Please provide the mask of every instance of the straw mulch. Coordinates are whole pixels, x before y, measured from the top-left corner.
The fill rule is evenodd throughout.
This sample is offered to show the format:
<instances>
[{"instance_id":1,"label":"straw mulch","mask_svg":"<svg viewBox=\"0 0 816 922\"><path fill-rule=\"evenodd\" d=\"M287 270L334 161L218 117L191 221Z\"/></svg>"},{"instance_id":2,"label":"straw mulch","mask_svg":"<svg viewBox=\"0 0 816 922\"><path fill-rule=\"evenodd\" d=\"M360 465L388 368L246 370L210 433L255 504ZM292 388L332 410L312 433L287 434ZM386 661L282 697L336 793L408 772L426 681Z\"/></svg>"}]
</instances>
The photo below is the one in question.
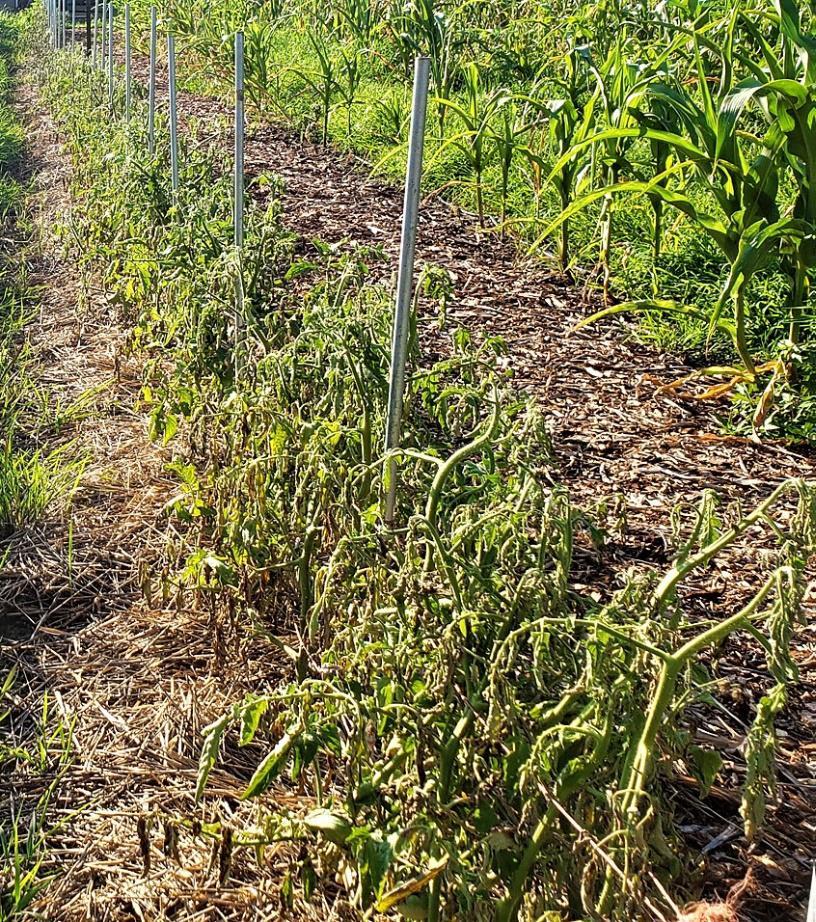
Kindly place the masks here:
<instances>
[{"instance_id":1,"label":"straw mulch","mask_svg":"<svg viewBox=\"0 0 816 922\"><path fill-rule=\"evenodd\" d=\"M52 236L67 203L68 168L53 127L23 75L15 104L26 125L35 219L41 238L28 252L34 284L41 286L41 315L28 327L36 377L55 407L69 407L84 394L82 406L52 439L88 461L71 513L73 526L59 518L13 536L0 584L0 679L14 665L19 673L5 727L5 742L32 748L44 695L50 700L49 735L62 726L63 735L50 738L44 766L20 762L0 773L0 815L29 817L46 789L57 779L46 814L50 833L43 874L55 877L30 909L47 920L281 919L280 887L291 857L289 847L267 850L260 865L251 850L237 846L232 831L252 824L252 807L240 803L240 794L259 756L258 751L234 752L215 773L203 808L193 801L202 728L248 691L263 689L280 676L280 653L247 630L215 638L208 613L182 608L153 609L143 601L142 581L164 544L166 524L161 513L173 484L164 473L162 453L147 440L145 418L137 410L139 371L123 355L126 332L98 290L86 297L75 268ZM342 919L342 902L333 908L319 902L284 911L285 918ZM277 794L277 800L293 801L298 794Z\"/></svg>"}]
</instances>

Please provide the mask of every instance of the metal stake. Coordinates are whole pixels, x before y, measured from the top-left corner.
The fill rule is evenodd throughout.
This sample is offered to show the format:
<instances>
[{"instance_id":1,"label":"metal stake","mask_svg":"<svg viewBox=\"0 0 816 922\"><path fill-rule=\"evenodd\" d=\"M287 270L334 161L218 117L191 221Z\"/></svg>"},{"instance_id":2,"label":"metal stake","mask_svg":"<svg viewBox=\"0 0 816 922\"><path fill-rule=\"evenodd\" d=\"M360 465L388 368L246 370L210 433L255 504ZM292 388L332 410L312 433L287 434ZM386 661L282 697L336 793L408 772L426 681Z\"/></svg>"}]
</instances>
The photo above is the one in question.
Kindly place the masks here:
<instances>
[{"instance_id":1,"label":"metal stake","mask_svg":"<svg viewBox=\"0 0 816 922\"><path fill-rule=\"evenodd\" d=\"M114 104L115 75L114 66L114 7L113 3L108 3L108 77L109 107L111 112L113 112Z\"/></svg>"},{"instance_id":2,"label":"metal stake","mask_svg":"<svg viewBox=\"0 0 816 922\"><path fill-rule=\"evenodd\" d=\"M243 216L244 176L244 36L242 32L238 32L235 37L235 156L234 185L234 241L236 248L242 248L244 235Z\"/></svg>"},{"instance_id":3,"label":"metal stake","mask_svg":"<svg viewBox=\"0 0 816 922\"><path fill-rule=\"evenodd\" d=\"M97 43L98 31L99 9L99 0L94 0L93 38L92 59L92 66L96 67L97 61Z\"/></svg>"},{"instance_id":4,"label":"metal stake","mask_svg":"<svg viewBox=\"0 0 816 922\"><path fill-rule=\"evenodd\" d=\"M126 115L127 120L130 120L131 110L131 33L130 10L130 4L126 2L125 7L124 29L125 27L125 67L126 97L125 101Z\"/></svg>"},{"instance_id":5,"label":"metal stake","mask_svg":"<svg viewBox=\"0 0 816 922\"><path fill-rule=\"evenodd\" d=\"M100 67L102 71L106 70L107 33L108 4L103 0L101 12L100 31Z\"/></svg>"},{"instance_id":6,"label":"metal stake","mask_svg":"<svg viewBox=\"0 0 816 922\"><path fill-rule=\"evenodd\" d=\"M244 312L243 283L242 269L243 265L242 252L244 237L244 53L244 36L242 32L238 32L235 37L235 122L234 145L234 243L237 261L236 291L235 338L235 360L236 374L240 371Z\"/></svg>"},{"instance_id":7,"label":"metal stake","mask_svg":"<svg viewBox=\"0 0 816 922\"><path fill-rule=\"evenodd\" d=\"M155 151L155 121L156 99L156 67L157 37L157 14L155 5L150 7L150 46L149 69L149 91L148 114L148 149L151 156Z\"/></svg>"},{"instance_id":8,"label":"metal stake","mask_svg":"<svg viewBox=\"0 0 816 922\"><path fill-rule=\"evenodd\" d=\"M177 101L176 88L176 68L174 35L170 34L168 38L168 64L170 136L171 156L171 177L173 194L177 196L179 189L178 139Z\"/></svg>"},{"instance_id":9,"label":"metal stake","mask_svg":"<svg viewBox=\"0 0 816 922\"><path fill-rule=\"evenodd\" d=\"M415 71L402 230L397 289L394 316L385 447L388 452L399 447L405 380L405 369L410 322L415 250L420 192L429 78L429 57L418 57L415 62ZM392 524L394 517L398 471L396 461L392 456L386 463L386 491L384 517L387 524Z\"/></svg>"},{"instance_id":10,"label":"metal stake","mask_svg":"<svg viewBox=\"0 0 816 922\"><path fill-rule=\"evenodd\" d=\"M71 9L71 44L73 48L76 42L76 36L75 32L76 24L75 22L76 18L76 0L72 0Z\"/></svg>"}]
</instances>

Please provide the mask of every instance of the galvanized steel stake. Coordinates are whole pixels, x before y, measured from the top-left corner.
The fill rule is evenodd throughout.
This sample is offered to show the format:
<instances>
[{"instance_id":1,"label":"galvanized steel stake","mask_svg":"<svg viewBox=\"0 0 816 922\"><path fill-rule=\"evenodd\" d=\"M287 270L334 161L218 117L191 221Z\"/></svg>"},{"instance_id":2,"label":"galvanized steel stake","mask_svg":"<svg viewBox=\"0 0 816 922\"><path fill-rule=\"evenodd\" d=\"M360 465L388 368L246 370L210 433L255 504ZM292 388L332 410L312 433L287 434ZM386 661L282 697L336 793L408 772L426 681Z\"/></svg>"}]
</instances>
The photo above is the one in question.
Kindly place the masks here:
<instances>
[{"instance_id":1,"label":"galvanized steel stake","mask_svg":"<svg viewBox=\"0 0 816 922\"><path fill-rule=\"evenodd\" d=\"M102 6L100 26L100 69L104 72L106 69L107 32L108 3L103 2Z\"/></svg>"},{"instance_id":2,"label":"galvanized steel stake","mask_svg":"<svg viewBox=\"0 0 816 922\"><path fill-rule=\"evenodd\" d=\"M97 45L98 31L99 9L99 0L94 0L93 38L92 59L92 65L95 67L97 63Z\"/></svg>"},{"instance_id":3,"label":"galvanized steel stake","mask_svg":"<svg viewBox=\"0 0 816 922\"><path fill-rule=\"evenodd\" d=\"M176 71L174 35L170 34L168 38L168 64L170 139L171 151L171 176L173 194L178 195L179 185L178 144L177 102L176 91Z\"/></svg>"},{"instance_id":4,"label":"galvanized steel stake","mask_svg":"<svg viewBox=\"0 0 816 922\"><path fill-rule=\"evenodd\" d=\"M238 32L235 37L235 122L234 145L234 243L237 261L235 319L235 361L236 375L240 371L241 363L242 336L244 323L243 313L244 307L242 271L243 267L242 252L244 237L244 217L243 213L244 201L244 36L242 32Z\"/></svg>"},{"instance_id":5,"label":"galvanized steel stake","mask_svg":"<svg viewBox=\"0 0 816 922\"><path fill-rule=\"evenodd\" d=\"M113 3L108 3L108 83L109 105L110 111L113 112L114 104L115 75L114 66L114 7Z\"/></svg>"},{"instance_id":6,"label":"galvanized steel stake","mask_svg":"<svg viewBox=\"0 0 816 922\"><path fill-rule=\"evenodd\" d=\"M126 115L127 120L130 120L131 110L131 32L130 9L130 4L126 2L125 7L124 21L125 35L125 67L126 97L125 101Z\"/></svg>"},{"instance_id":7,"label":"galvanized steel stake","mask_svg":"<svg viewBox=\"0 0 816 922\"><path fill-rule=\"evenodd\" d=\"M156 7L151 5L150 14L150 43L148 121L148 149L151 155L155 152L155 121L156 97L157 16Z\"/></svg>"},{"instance_id":8,"label":"galvanized steel stake","mask_svg":"<svg viewBox=\"0 0 816 922\"><path fill-rule=\"evenodd\" d=\"M243 206L244 184L244 34L240 32L235 35L235 135L234 206L234 244L238 248L243 247Z\"/></svg>"},{"instance_id":9,"label":"galvanized steel stake","mask_svg":"<svg viewBox=\"0 0 816 922\"><path fill-rule=\"evenodd\" d=\"M405 369L410 323L410 316L413 285L414 260L420 193L430 62L428 57L417 57L415 64L415 71L402 230L397 289L394 316L385 447L388 452L399 447L405 380ZM398 471L395 459L391 457L386 463L386 491L384 517L387 524L392 524L394 519Z\"/></svg>"}]
</instances>

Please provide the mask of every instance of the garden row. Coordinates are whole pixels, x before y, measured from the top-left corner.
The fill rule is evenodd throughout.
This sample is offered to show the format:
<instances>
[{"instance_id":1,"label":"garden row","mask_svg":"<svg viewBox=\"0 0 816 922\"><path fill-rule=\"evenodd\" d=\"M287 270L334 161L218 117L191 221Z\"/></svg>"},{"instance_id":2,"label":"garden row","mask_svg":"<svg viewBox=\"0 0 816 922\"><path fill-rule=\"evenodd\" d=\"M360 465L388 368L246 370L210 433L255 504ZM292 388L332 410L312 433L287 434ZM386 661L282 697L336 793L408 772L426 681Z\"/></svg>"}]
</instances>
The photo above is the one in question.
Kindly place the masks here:
<instances>
[{"instance_id":1,"label":"garden row","mask_svg":"<svg viewBox=\"0 0 816 922\"><path fill-rule=\"evenodd\" d=\"M675 562L665 573L631 572L620 589L601 598L576 579L577 553L602 561L606 534L553 483L549 441L540 408L511 389L496 360L497 343L475 347L466 331L453 330L445 359L429 364L412 329L396 529L384 526L381 513L392 294L387 286L368 279L368 253L336 254L316 241L308 247L282 227L274 184L265 207L250 201L242 250L234 246L231 170L219 150L182 135L178 190L171 175L168 125L158 114L154 152L147 145L147 108L139 92L129 118L111 116L106 74L71 51L42 54L41 89L64 135L74 166L72 238L88 278L101 278L113 304L133 326L132 346L145 360L144 402L151 408L152 435L174 449L178 494L167 509L174 524L163 570L153 575L150 594L210 607L216 637L232 622L274 632L289 669L211 724L203 744L197 791L206 811L209 771L238 744L264 753L244 795L259 802L257 826L236 832L235 844L257 849L293 839L305 846L283 894L292 901L337 891L361 913L370 907L420 918L535 918L548 911L567 917L633 918L670 912L687 894L689 858L674 830L666 799L667 769L680 764L705 790L719 773L720 757L699 745L683 726L684 711L713 693L701 656L735 632L743 632L765 652L771 684L747 739L743 812L748 837L757 833L773 768L774 722L795 672L788 646L801 610L806 562L815 545L816 497L804 482L785 482L750 513L721 524L712 495L677 520ZM713 623L693 621L679 589L737 542L758 540L759 527L779 541L746 605ZM273 786L296 784L305 794L300 810L276 806ZM235 363L236 325L244 330L245 356Z\"/></svg>"}]
</instances>

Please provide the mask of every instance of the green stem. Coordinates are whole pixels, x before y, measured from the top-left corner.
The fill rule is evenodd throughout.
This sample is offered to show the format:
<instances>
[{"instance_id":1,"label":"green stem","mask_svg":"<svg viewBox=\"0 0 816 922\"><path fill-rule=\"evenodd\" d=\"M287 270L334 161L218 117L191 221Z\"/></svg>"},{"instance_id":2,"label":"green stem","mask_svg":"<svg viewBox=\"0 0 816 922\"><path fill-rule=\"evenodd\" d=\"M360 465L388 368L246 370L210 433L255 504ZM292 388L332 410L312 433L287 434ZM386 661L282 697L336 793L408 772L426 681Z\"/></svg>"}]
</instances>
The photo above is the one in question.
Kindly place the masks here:
<instances>
[{"instance_id":1,"label":"green stem","mask_svg":"<svg viewBox=\"0 0 816 922\"><path fill-rule=\"evenodd\" d=\"M751 620L770 592L777 584L781 572L792 578L791 567L782 567L771 576L752 600L737 613L692 638L664 660L657 686L632 758L627 758L618 789L623 795L621 806L624 836L628 836L638 825L637 813L653 763L657 745L657 738L666 712L673 701L679 675L686 665L705 649L719 643L737 629L750 626ZM613 895L613 873L608 869L597 911L605 918L610 914Z\"/></svg>"},{"instance_id":2,"label":"green stem","mask_svg":"<svg viewBox=\"0 0 816 922\"><path fill-rule=\"evenodd\" d=\"M559 238L558 250L559 264L562 272L566 272L569 264L569 220L565 219L561 224ZM570 197L569 190L570 184L565 175L559 178L559 189L561 204L561 213L565 212L569 206L570 202ZM538 199L536 199L536 205L538 208Z\"/></svg>"},{"instance_id":3,"label":"green stem","mask_svg":"<svg viewBox=\"0 0 816 922\"><path fill-rule=\"evenodd\" d=\"M739 286L734 298L735 340L736 348L745 369L750 376L755 376L756 372L754 361L747 342L746 327L746 319L743 286Z\"/></svg>"},{"instance_id":4,"label":"green stem","mask_svg":"<svg viewBox=\"0 0 816 922\"><path fill-rule=\"evenodd\" d=\"M624 813L636 811L652 762L658 733L663 717L673 698L678 676L685 665L705 649L719 643L734 631L749 624L752 617L777 583L780 573L793 577L790 567L782 567L770 577L751 601L737 613L702 632L687 642L664 661L655 695L649 709L644 727L636 748L636 754L626 775L621 779L620 790L624 793L623 806Z\"/></svg>"},{"instance_id":5,"label":"green stem","mask_svg":"<svg viewBox=\"0 0 816 922\"><path fill-rule=\"evenodd\" d=\"M300 601L300 627L302 636L306 629L309 611L313 603L313 588L310 570L311 559L319 529L315 526L309 526L306 530L303 547L303 552L299 562L298 570Z\"/></svg>"},{"instance_id":6,"label":"green stem","mask_svg":"<svg viewBox=\"0 0 816 922\"><path fill-rule=\"evenodd\" d=\"M437 802L441 806L446 804L449 799L454 764L462 739L471 729L475 716L475 711L471 709L458 721L453 733L443 749L440 764L439 780ZM441 878L435 878L429 888L428 922L438 922L439 918L441 897Z\"/></svg>"},{"instance_id":7,"label":"green stem","mask_svg":"<svg viewBox=\"0 0 816 922\"><path fill-rule=\"evenodd\" d=\"M651 606L654 616L661 616L674 596L676 587L681 580L693 570L706 564L721 551L730 545L755 523L765 517L768 510L781 496L790 490L797 487L799 482L795 479L790 479L783 482L762 502L751 512L718 538L707 545L697 553L676 563L666 574L656 589L652 598Z\"/></svg>"},{"instance_id":8,"label":"green stem","mask_svg":"<svg viewBox=\"0 0 816 922\"><path fill-rule=\"evenodd\" d=\"M446 483L458 464L487 446L495 436L498 429L500 416L500 406L498 395L494 393L494 408L489 424L482 433L471 441L454 452L450 456L439 468L430 488L426 504L425 517L430 525L436 529L437 512L442 492Z\"/></svg>"},{"instance_id":9,"label":"green stem","mask_svg":"<svg viewBox=\"0 0 816 922\"><path fill-rule=\"evenodd\" d=\"M663 208L661 200L655 199L653 202L654 222L653 235L653 261L656 265L660 258L661 252L662 222Z\"/></svg>"},{"instance_id":10,"label":"green stem","mask_svg":"<svg viewBox=\"0 0 816 922\"><path fill-rule=\"evenodd\" d=\"M556 816L556 810L551 804L536 827L531 838L513 875L510 885L510 895L498 905L496 915L496 922L513 922L516 918L523 898L524 886L542 847L547 838L551 826Z\"/></svg>"},{"instance_id":11,"label":"green stem","mask_svg":"<svg viewBox=\"0 0 816 922\"><path fill-rule=\"evenodd\" d=\"M797 256L795 268L790 309L789 340L794 347L799 343L801 319L809 296L809 284L808 271L801 258Z\"/></svg>"}]
</instances>

